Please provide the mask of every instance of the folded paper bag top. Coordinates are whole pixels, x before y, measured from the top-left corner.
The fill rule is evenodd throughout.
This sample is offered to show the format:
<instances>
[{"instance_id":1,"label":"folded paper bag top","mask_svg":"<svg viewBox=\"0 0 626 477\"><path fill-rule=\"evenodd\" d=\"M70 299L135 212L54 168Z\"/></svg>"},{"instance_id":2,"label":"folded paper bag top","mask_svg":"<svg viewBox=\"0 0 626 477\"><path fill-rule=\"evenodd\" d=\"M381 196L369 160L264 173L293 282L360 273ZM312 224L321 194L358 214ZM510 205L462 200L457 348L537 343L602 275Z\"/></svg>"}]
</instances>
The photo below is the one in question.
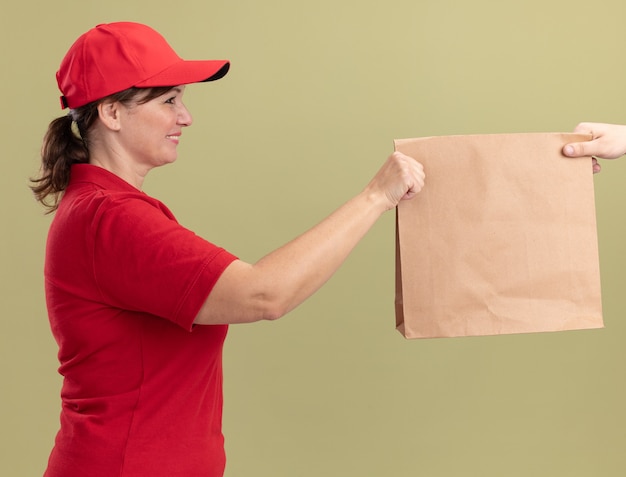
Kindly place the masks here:
<instances>
[{"instance_id":1,"label":"folded paper bag top","mask_svg":"<svg viewBox=\"0 0 626 477\"><path fill-rule=\"evenodd\" d=\"M396 328L407 338L456 337L603 328L592 164L590 158L568 159L561 152L564 144L591 139L588 135L561 133L522 133L418 138L394 140L395 149L423 163L427 178L425 186L415 199L401 202L396 210Z\"/></svg>"}]
</instances>

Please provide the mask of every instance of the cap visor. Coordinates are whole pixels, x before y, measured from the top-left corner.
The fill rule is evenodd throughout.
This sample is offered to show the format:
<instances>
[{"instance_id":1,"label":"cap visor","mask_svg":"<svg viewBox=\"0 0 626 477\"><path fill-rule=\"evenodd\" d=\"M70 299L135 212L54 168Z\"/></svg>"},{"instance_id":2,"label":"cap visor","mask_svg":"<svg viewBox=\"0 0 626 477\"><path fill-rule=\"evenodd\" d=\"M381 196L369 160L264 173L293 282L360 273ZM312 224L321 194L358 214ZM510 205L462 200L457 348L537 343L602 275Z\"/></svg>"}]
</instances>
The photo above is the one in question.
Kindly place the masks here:
<instances>
[{"instance_id":1,"label":"cap visor","mask_svg":"<svg viewBox=\"0 0 626 477\"><path fill-rule=\"evenodd\" d=\"M135 87L147 87L172 86L202 82L214 81L224 77L227 73L230 67L230 62L227 60L182 60L153 76L136 84Z\"/></svg>"}]
</instances>

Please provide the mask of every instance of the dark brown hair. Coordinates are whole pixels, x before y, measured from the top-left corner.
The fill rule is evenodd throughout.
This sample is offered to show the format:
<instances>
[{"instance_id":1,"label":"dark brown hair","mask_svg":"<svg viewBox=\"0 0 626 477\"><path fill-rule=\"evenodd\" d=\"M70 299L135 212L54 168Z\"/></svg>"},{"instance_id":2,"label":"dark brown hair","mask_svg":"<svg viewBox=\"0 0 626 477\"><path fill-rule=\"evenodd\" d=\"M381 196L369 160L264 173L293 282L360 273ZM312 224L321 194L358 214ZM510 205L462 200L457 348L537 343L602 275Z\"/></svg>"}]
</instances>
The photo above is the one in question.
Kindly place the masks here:
<instances>
[{"instance_id":1,"label":"dark brown hair","mask_svg":"<svg viewBox=\"0 0 626 477\"><path fill-rule=\"evenodd\" d=\"M125 104L135 101L139 104L145 103L169 91L173 87L139 88L134 87L72 110L65 116L57 118L51 122L44 137L41 152L41 161L40 177L32 178L30 187L34 194L36 199L46 207L48 213L54 212L57 208L61 197L69 182L72 164L89 163L89 154L90 132L98 117L98 105L106 101L118 101Z\"/></svg>"}]
</instances>

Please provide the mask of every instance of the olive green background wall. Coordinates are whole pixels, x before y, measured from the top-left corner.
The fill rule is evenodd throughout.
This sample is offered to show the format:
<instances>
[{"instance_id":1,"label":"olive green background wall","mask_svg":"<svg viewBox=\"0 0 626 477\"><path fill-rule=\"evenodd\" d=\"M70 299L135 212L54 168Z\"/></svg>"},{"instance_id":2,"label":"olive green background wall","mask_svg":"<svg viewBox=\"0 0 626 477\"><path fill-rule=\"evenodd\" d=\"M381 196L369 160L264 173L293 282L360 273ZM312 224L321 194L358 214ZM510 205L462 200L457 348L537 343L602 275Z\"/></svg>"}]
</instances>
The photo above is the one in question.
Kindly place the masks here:
<instances>
[{"instance_id":1,"label":"olive green background wall","mask_svg":"<svg viewBox=\"0 0 626 477\"><path fill-rule=\"evenodd\" d=\"M0 117L3 147L0 212L0 475L15 477L42 475L58 424L60 379L56 372L56 348L47 324L42 281L43 252L49 220L27 190L27 178L37 172L39 143L49 121L61 114L54 74L64 53L77 36L99 22L130 20L148 23L160 31L184 58L231 58L232 71L223 82L189 87L185 99L196 120L183 136L178 163L150 173L145 190L168 204L183 224L251 262L305 230L360 190L391 151L393 138L434 135L510 132L571 131L579 121L626 122L626 65L624 61L626 4L621 0L497 0L277 1L125 1L13 2L0 17L3 107ZM225 431L228 456L227 477L271 477L626 476L626 339L624 275L626 159L604 163L604 171L595 178L605 330L407 342L394 328L394 213L384 216L327 286L301 307L278 322L232 327L225 351Z\"/></svg>"}]
</instances>

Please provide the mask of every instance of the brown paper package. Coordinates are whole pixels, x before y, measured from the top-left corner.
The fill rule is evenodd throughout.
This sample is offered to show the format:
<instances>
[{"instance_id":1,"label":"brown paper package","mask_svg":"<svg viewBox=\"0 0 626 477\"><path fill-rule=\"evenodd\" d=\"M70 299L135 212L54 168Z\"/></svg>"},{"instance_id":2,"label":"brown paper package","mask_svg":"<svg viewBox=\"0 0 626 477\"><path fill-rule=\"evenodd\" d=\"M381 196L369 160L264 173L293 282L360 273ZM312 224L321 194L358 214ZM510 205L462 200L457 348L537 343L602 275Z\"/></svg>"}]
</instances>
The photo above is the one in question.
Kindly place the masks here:
<instances>
[{"instance_id":1,"label":"brown paper package","mask_svg":"<svg viewBox=\"0 0 626 477\"><path fill-rule=\"evenodd\" d=\"M397 208L396 235L396 328L407 338L432 338L560 331L603 327L592 165L590 158L568 159L560 153L564 144L591 139L586 135L559 133L521 133L417 138L394 140L395 149L414 158L424 166L426 177L425 187L413 200L402 201Z\"/></svg>"}]
</instances>

